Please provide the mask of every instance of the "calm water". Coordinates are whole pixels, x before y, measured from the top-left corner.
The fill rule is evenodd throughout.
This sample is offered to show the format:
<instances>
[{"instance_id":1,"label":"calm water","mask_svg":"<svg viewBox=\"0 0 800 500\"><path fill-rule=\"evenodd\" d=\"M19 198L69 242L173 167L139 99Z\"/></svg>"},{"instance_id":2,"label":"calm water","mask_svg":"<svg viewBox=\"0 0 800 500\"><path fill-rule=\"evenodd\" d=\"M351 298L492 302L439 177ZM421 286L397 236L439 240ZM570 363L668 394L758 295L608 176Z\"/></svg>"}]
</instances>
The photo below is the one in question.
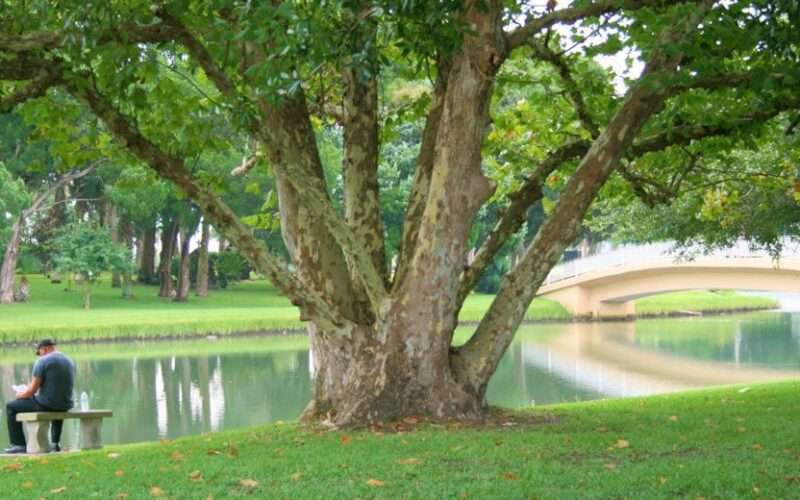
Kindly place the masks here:
<instances>
[{"instance_id":1,"label":"calm water","mask_svg":"<svg viewBox=\"0 0 800 500\"><path fill-rule=\"evenodd\" d=\"M763 313L754 315L643 321L628 323L568 324L526 326L520 331L489 386L488 398L491 403L512 407L535 404L662 393L704 386L795 378L800 380L800 313ZM141 343L62 347L77 363L76 400L85 407L114 409L115 416L103 424L104 439L107 444L154 440L297 418L309 398L311 360L303 338L271 337L167 343ZM6 400L13 397L9 385L29 380L33 353L28 349L0 351L0 390ZM77 421L65 422L65 444L73 446L77 438ZM7 445L7 435L2 431L0 446Z\"/></svg>"}]
</instances>

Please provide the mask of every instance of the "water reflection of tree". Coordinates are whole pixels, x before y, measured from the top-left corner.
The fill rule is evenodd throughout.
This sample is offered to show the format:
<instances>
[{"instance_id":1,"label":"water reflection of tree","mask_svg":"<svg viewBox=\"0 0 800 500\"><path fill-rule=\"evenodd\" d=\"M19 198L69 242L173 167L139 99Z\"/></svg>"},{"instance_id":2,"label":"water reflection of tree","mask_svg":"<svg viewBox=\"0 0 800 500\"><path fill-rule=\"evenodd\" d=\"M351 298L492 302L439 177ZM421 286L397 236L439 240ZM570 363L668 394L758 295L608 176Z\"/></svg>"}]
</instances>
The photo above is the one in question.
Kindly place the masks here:
<instances>
[{"instance_id":1,"label":"water reflection of tree","mask_svg":"<svg viewBox=\"0 0 800 500\"><path fill-rule=\"evenodd\" d=\"M772 313L748 317L716 318L712 320L677 320L640 323L636 329L636 344L679 356L703 360L711 360L736 363L765 365L784 368L800 366L800 347L792 334L792 314L784 313Z\"/></svg>"},{"instance_id":2,"label":"water reflection of tree","mask_svg":"<svg viewBox=\"0 0 800 500\"><path fill-rule=\"evenodd\" d=\"M523 356L523 342L516 342L511 345L503 358L490 382L487 392L487 397L490 404L508 407L515 407L528 406L533 402L537 404L548 404L569 401L593 399L601 396L597 393L576 386L571 382L551 373L544 369L527 363ZM546 345L541 347L546 350Z\"/></svg>"},{"instance_id":3,"label":"water reflection of tree","mask_svg":"<svg viewBox=\"0 0 800 500\"><path fill-rule=\"evenodd\" d=\"M159 373L166 404L166 437L172 437L264 423L276 420L296 419L310 396L307 351L285 351L287 352L230 354L103 361L83 361L78 364L77 395L84 391L90 395L91 407L113 408L115 416L104 425L104 438L109 442L127 442L159 439L156 378Z\"/></svg>"}]
</instances>

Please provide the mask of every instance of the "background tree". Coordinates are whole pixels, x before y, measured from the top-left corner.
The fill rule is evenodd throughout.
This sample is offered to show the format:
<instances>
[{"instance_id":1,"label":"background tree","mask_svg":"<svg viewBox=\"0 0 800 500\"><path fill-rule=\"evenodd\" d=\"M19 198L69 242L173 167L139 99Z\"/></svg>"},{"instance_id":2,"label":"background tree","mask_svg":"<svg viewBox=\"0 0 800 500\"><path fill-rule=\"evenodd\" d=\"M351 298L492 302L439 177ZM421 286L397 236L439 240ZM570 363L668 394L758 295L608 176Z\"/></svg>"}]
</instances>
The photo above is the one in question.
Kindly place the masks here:
<instances>
[{"instance_id":1,"label":"background tree","mask_svg":"<svg viewBox=\"0 0 800 500\"><path fill-rule=\"evenodd\" d=\"M115 270L123 272L130 272L133 268L132 256L127 248L113 242L111 235L107 228L91 224L78 222L65 226L57 240L58 252L55 259L56 268L59 272L73 274L81 286L83 297L83 306L87 311L91 306L91 297L92 289L100 283L104 273Z\"/></svg>"}]
</instances>

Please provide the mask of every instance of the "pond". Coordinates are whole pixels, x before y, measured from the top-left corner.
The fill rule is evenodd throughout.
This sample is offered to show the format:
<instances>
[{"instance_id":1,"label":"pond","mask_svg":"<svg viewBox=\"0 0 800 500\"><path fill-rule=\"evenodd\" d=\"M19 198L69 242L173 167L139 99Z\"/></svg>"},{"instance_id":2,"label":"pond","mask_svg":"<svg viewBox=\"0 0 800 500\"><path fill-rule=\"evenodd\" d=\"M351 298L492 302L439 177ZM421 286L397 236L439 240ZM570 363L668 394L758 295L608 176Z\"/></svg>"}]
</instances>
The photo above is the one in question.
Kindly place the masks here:
<instances>
[{"instance_id":1,"label":"pond","mask_svg":"<svg viewBox=\"0 0 800 500\"><path fill-rule=\"evenodd\" d=\"M510 407L547 404L559 402L655 394L714 385L800 378L800 314L778 312L746 315L652 320L623 323L590 323L526 325L521 329L487 389L489 403ZM77 364L76 399L78 406L114 409L115 417L104 422L103 437L105 443L148 441L298 418L309 397L312 362L304 336L287 336L160 342L66 345L61 347ZM10 384L28 381L34 357L31 349L0 350L0 386L5 401L13 397ZM77 421L65 421L65 445L74 446L77 441ZM6 430L1 431L0 446L7 446ZM457 337L463 342L469 332L462 329Z\"/></svg>"}]
</instances>

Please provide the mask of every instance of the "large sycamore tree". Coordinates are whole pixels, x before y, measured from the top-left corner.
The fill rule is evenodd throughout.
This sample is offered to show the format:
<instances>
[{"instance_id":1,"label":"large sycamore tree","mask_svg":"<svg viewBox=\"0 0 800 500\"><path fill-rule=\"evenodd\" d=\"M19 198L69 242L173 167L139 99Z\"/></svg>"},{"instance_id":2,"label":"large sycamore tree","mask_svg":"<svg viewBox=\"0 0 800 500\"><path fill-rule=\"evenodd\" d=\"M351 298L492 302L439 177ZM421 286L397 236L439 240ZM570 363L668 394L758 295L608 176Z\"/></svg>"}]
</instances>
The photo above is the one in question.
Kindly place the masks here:
<instances>
[{"instance_id":1,"label":"large sycamore tree","mask_svg":"<svg viewBox=\"0 0 800 500\"><path fill-rule=\"evenodd\" d=\"M794 1L583 0L568 4L503 0L273 0L87 1L0 0L0 97L4 110L32 100L57 112L67 96L89 109L123 149L181 190L240 252L298 306L307 324L316 367L312 399L303 416L342 425L419 414L448 418L478 418L486 411L486 387L545 276L578 234L582 219L604 184L616 170L635 183L637 162L652 155L697 145L722 135L744 136L756 126L798 108L798 7ZM266 164L274 176L282 233L293 265L271 252L214 193L210 180L195 173L192 164L222 124L240 131L255 156L238 170ZM394 261L387 263L378 174L386 120L383 95L401 66L427 76L430 84L422 105L424 125L402 229L401 247ZM547 68L556 80L546 87L551 101L570 103L569 108L541 106L540 114L559 112L509 133L516 143L547 137L501 187L487 176L486 139L492 133L497 87L509 68L529 64ZM524 226L529 209L541 199L547 183L558 196L524 253L505 276L494 301L465 344L452 345L461 304L502 246ZM342 209L333 204L320 155L318 127L333 117L342 132ZM624 83L624 96L608 95L610 76L600 70L601 81L579 73L593 50L641 60L642 67ZM490 199L501 207L495 227L476 252L467 245L476 214ZM570 132L558 134L536 124L575 123ZM187 80L198 92L186 92Z\"/></svg>"}]
</instances>

